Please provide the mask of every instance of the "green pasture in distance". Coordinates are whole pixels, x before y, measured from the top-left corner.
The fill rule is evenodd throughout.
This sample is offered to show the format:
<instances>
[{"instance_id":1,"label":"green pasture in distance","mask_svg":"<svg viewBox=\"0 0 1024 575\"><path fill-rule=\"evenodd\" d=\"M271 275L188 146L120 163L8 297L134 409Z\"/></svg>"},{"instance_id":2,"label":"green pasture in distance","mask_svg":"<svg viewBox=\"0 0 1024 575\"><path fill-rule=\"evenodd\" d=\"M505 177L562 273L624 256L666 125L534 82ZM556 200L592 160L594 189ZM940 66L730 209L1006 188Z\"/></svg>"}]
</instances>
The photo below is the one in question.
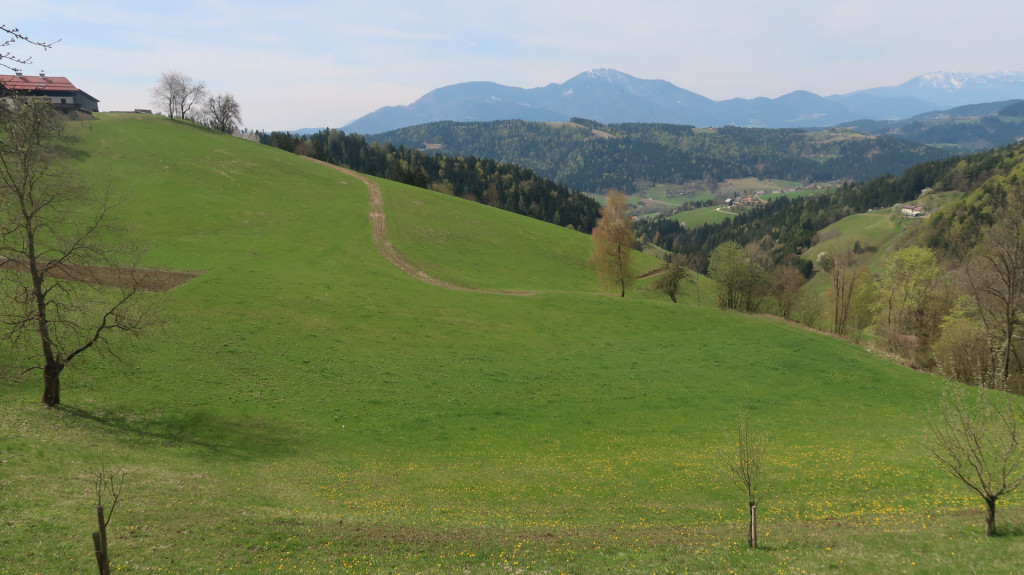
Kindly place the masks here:
<instances>
[{"instance_id":1,"label":"green pasture in distance","mask_svg":"<svg viewBox=\"0 0 1024 575\"><path fill-rule=\"evenodd\" d=\"M1024 510L1017 495L1000 502L1000 524L1010 536L985 540L978 499L933 468L921 448L922 420L943 385L934 378L893 364L852 344L777 320L651 297L611 297L571 261L587 252L587 237L396 183L381 182L388 227L404 256L434 274L490 289L531 289L538 295L506 295L435 288L393 267L373 247L366 189L358 180L296 156L167 119L103 114L80 133L81 169L92 183L108 182L121 202L116 212L133 237L148 244L147 265L205 272L181 288L146 296L158 303L163 324L127 348L125 365L87 356L65 377L64 406L53 411L40 407L41 384L5 351L1 353L0 448L18 455L0 468L2 573L94 573L91 533L95 528L94 468L99 457L126 463L125 492L110 525L110 551L118 572L532 573L773 572L1014 572L1024 551ZM726 478L718 451L737 408L749 404L754 423L771 433L773 488L761 507L763 550L745 550L745 499Z\"/></svg>"},{"instance_id":2,"label":"green pasture in distance","mask_svg":"<svg viewBox=\"0 0 1024 575\"><path fill-rule=\"evenodd\" d=\"M780 191L800 188L803 186L799 183L784 180L766 179L751 177L750 178L728 179L719 184L718 189L719 193L732 194L747 194L759 191L764 191L768 192L777 190Z\"/></svg>"},{"instance_id":3,"label":"green pasture in distance","mask_svg":"<svg viewBox=\"0 0 1024 575\"><path fill-rule=\"evenodd\" d=\"M656 184L646 189L641 191L638 195L643 198L647 199L649 203L657 206L662 205L666 207L676 207L688 202L695 202L715 199L713 194L704 190L698 191L694 191L684 186L671 184Z\"/></svg>"},{"instance_id":4,"label":"green pasture in distance","mask_svg":"<svg viewBox=\"0 0 1024 575\"><path fill-rule=\"evenodd\" d=\"M686 211L673 215L671 218L682 222L688 227L696 227L708 224L720 223L736 215L720 206L708 206Z\"/></svg>"}]
</instances>

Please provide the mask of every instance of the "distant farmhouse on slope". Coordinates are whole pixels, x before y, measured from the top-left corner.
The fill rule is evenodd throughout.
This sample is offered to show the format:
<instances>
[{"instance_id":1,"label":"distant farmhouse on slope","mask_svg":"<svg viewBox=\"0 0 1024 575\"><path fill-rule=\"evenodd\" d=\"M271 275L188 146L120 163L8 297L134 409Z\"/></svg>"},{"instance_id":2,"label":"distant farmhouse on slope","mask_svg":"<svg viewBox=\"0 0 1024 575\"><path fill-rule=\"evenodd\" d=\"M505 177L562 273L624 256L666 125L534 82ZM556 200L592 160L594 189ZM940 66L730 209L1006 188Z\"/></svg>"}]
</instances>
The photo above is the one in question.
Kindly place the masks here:
<instances>
[{"instance_id":1,"label":"distant farmhouse on slope","mask_svg":"<svg viewBox=\"0 0 1024 575\"><path fill-rule=\"evenodd\" d=\"M909 205L903 206L901 211L902 215L909 217L919 217L924 215L927 210L924 206L915 204L911 204Z\"/></svg>"},{"instance_id":2,"label":"distant farmhouse on slope","mask_svg":"<svg viewBox=\"0 0 1024 575\"><path fill-rule=\"evenodd\" d=\"M98 106L99 100L73 85L66 77L48 77L42 72L37 76L26 76L19 72L13 75L0 75L0 83L8 91L29 95L49 98L56 109L64 114L75 114L82 112L89 114L99 111Z\"/></svg>"}]
</instances>

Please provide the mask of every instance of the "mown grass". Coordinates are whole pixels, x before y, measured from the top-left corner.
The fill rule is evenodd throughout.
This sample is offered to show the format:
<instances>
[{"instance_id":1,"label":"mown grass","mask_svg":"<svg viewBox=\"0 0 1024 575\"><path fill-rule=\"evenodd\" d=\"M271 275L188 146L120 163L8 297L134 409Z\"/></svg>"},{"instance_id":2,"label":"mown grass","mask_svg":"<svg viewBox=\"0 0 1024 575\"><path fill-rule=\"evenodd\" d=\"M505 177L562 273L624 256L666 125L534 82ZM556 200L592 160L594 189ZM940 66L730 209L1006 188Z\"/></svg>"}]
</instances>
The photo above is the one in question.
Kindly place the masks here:
<instances>
[{"instance_id":1,"label":"mown grass","mask_svg":"<svg viewBox=\"0 0 1024 575\"><path fill-rule=\"evenodd\" d=\"M164 324L132 347L124 366L88 357L65 377L64 406L52 411L39 406L40 384L4 354L5 380L0 386L0 448L20 454L0 469L0 573L86 573L95 569L89 535L94 528L92 473L97 457L127 458L126 494L111 523L111 552L121 572L597 573L706 572L914 572L1016 571L1024 545L1024 510L1016 498L1002 503L1000 521L1008 536L985 540L978 502L928 464L920 445L924 414L942 385L931 377L893 365L851 344L771 319L728 313L686 301L605 295L578 259L587 255L587 237L421 190L382 182L389 228L398 250L439 277L490 289L526 289L542 292L528 296L453 291L426 285L381 259L371 241L366 190L357 180L291 155L160 118L102 115L82 131L82 168L91 180L107 181L123 201L117 213L148 246L149 264L206 272L182 288L148 296L160 304ZM727 481L717 452L736 408L749 402L755 422L772 432L773 489L762 506L764 550L745 550L743 497Z\"/></svg>"}]
</instances>

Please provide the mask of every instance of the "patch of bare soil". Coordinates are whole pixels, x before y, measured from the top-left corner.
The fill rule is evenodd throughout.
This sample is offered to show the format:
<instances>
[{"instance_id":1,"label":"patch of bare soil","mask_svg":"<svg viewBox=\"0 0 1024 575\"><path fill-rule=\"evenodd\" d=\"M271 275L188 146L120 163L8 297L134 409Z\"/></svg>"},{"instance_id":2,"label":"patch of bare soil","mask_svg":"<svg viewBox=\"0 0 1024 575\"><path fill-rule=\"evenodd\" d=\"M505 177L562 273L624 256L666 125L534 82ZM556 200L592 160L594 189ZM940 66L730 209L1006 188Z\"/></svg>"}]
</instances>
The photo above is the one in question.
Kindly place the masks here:
<instances>
[{"instance_id":1,"label":"patch of bare soil","mask_svg":"<svg viewBox=\"0 0 1024 575\"><path fill-rule=\"evenodd\" d=\"M134 285L143 291L164 292L184 284L202 274L198 272L178 272L156 269L140 269L128 270L98 266L87 266L64 264L60 268L49 271L49 275L57 279L75 281L101 286L122 288ZM6 260L0 264L9 269L22 272L28 272L28 267L26 263L12 260Z\"/></svg>"}]
</instances>

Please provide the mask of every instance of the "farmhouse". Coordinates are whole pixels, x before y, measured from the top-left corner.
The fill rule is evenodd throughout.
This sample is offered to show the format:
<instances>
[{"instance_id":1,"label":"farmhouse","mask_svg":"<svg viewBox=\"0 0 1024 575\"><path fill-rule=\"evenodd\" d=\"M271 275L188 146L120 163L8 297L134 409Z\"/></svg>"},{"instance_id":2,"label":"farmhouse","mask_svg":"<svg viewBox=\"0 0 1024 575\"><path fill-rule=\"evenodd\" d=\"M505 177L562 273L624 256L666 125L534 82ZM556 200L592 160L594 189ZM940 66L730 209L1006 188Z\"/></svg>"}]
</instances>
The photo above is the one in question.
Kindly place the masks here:
<instances>
[{"instance_id":1,"label":"farmhouse","mask_svg":"<svg viewBox=\"0 0 1024 575\"><path fill-rule=\"evenodd\" d=\"M65 114L79 111L87 113L98 112L98 100L75 86L66 77L50 77L41 72L38 76L26 76L19 72L13 75L0 75L0 83L6 90L29 95L49 98L55 108Z\"/></svg>"},{"instance_id":2,"label":"farmhouse","mask_svg":"<svg viewBox=\"0 0 1024 575\"><path fill-rule=\"evenodd\" d=\"M916 217L921 216L925 213L926 209L925 207L920 205L915 204L911 204L903 207L901 211L902 215L910 217Z\"/></svg>"}]
</instances>

